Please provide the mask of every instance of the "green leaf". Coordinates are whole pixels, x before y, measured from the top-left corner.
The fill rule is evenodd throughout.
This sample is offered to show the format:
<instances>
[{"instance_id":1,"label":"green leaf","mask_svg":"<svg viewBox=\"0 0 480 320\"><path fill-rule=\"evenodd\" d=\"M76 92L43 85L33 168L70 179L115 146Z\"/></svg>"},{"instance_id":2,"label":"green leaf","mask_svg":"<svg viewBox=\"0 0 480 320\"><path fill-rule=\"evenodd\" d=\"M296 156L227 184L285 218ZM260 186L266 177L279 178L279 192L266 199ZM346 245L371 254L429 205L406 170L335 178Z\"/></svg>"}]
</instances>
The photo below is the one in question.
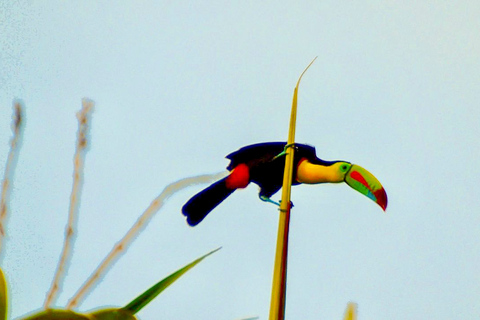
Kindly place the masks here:
<instances>
[{"instance_id":1,"label":"green leaf","mask_svg":"<svg viewBox=\"0 0 480 320\"><path fill-rule=\"evenodd\" d=\"M135 314L151 301L159 294L179 278L188 271L208 256L219 250L219 248L194 261L184 267L173 273L150 288L127 305L123 309L131 314Z\"/></svg>"},{"instance_id":2,"label":"green leaf","mask_svg":"<svg viewBox=\"0 0 480 320\"><path fill-rule=\"evenodd\" d=\"M135 320L137 319L132 313L127 310L126 311L122 308L118 309L107 309L99 310L90 314L91 317L96 320Z\"/></svg>"},{"instance_id":3,"label":"green leaf","mask_svg":"<svg viewBox=\"0 0 480 320\"><path fill-rule=\"evenodd\" d=\"M43 310L28 317L21 319L26 320L136 320L138 319L126 310L112 308L110 309L106 309L98 310L89 314L82 314L69 310L55 309L51 309Z\"/></svg>"},{"instance_id":4,"label":"green leaf","mask_svg":"<svg viewBox=\"0 0 480 320\"><path fill-rule=\"evenodd\" d=\"M0 320L6 320L7 316L7 308L8 304L7 293L7 285L5 277L1 268L0 269Z\"/></svg>"},{"instance_id":5,"label":"green leaf","mask_svg":"<svg viewBox=\"0 0 480 320\"><path fill-rule=\"evenodd\" d=\"M35 314L25 318L21 318L24 320L91 320L94 319L86 315L79 314L69 310L51 309L47 309Z\"/></svg>"}]
</instances>

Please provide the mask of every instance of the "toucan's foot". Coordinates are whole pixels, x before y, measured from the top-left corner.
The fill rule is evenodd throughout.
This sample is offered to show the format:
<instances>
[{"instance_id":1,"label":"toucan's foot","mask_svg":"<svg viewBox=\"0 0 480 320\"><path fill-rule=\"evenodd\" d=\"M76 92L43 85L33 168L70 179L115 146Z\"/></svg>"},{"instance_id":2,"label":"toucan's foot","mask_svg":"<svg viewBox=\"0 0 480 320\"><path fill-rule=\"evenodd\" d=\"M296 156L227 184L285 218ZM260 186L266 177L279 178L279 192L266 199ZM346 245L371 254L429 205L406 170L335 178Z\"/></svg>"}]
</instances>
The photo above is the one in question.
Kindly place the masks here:
<instances>
[{"instance_id":1,"label":"toucan's foot","mask_svg":"<svg viewBox=\"0 0 480 320\"><path fill-rule=\"evenodd\" d=\"M280 203L278 202L276 202L272 200L268 197L261 195L259 195L259 197L262 201L272 203L278 206L280 206Z\"/></svg>"},{"instance_id":2,"label":"toucan's foot","mask_svg":"<svg viewBox=\"0 0 480 320\"><path fill-rule=\"evenodd\" d=\"M291 147L294 147L295 145L295 143L291 143L293 144L289 144L285 145L284 150L273 158L274 161L276 159L287 154L287 149Z\"/></svg>"}]
</instances>

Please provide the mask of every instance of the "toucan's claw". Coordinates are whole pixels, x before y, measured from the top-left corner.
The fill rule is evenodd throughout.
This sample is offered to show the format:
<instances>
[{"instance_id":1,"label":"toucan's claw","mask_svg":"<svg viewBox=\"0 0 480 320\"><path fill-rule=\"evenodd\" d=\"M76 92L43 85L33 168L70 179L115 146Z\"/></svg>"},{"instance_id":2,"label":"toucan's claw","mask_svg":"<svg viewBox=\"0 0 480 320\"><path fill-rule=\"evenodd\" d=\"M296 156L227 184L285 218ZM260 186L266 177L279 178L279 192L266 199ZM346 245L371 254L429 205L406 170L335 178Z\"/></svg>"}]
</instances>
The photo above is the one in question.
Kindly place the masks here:
<instances>
[{"instance_id":1,"label":"toucan's claw","mask_svg":"<svg viewBox=\"0 0 480 320\"><path fill-rule=\"evenodd\" d=\"M262 201L271 203L276 205L280 207L281 205L281 200L278 202L274 201L267 197L262 195L259 195L259 197ZM290 208L293 208L294 206L293 202L291 200L290 202Z\"/></svg>"},{"instance_id":2,"label":"toucan's claw","mask_svg":"<svg viewBox=\"0 0 480 320\"><path fill-rule=\"evenodd\" d=\"M259 195L259 197L262 201L267 202L274 204L278 206L280 206L280 203L272 200L270 198L263 195Z\"/></svg>"},{"instance_id":3,"label":"toucan's claw","mask_svg":"<svg viewBox=\"0 0 480 320\"><path fill-rule=\"evenodd\" d=\"M285 148L284 150L273 158L272 161L277 159L278 158L287 154Z\"/></svg>"},{"instance_id":4,"label":"toucan's claw","mask_svg":"<svg viewBox=\"0 0 480 320\"><path fill-rule=\"evenodd\" d=\"M294 147L295 145L295 143L291 143L293 144L289 144L285 145L284 150L273 158L272 161L277 159L278 158L287 154L287 149L291 147Z\"/></svg>"}]
</instances>

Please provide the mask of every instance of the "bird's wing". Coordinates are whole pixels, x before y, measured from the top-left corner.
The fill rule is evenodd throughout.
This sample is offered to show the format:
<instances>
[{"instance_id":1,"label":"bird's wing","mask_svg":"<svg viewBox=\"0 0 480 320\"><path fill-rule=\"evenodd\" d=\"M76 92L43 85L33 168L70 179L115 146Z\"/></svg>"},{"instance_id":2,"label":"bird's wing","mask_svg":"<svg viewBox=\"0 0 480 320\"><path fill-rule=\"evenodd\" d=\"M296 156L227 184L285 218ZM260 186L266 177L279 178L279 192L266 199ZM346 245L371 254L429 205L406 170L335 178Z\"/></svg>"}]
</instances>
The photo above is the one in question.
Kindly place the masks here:
<instances>
[{"instance_id":1,"label":"bird's wing","mask_svg":"<svg viewBox=\"0 0 480 320\"><path fill-rule=\"evenodd\" d=\"M273 160L274 157L279 154L283 151L286 144L286 142L266 142L245 146L225 157L231 161L227 169L231 170L241 163L247 164L250 167Z\"/></svg>"}]
</instances>

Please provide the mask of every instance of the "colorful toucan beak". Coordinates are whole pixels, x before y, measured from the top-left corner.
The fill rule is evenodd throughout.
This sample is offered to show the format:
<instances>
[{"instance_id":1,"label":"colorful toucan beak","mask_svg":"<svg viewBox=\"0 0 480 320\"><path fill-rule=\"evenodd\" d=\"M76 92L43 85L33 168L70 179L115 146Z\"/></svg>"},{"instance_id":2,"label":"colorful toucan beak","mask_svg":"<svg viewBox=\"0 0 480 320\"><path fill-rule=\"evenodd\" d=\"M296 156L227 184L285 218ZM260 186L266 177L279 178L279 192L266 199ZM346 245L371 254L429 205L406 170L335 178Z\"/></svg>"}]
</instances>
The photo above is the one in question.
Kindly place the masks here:
<instances>
[{"instance_id":1,"label":"colorful toucan beak","mask_svg":"<svg viewBox=\"0 0 480 320\"><path fill-rule=\"evenodd\" d=\"M368 197L378 204L384 211L386 210L388 201L386 192L379 181L367 170L357 165L352 165L349 171L345 176L345 181L349 186Z\"/></svg>"}]
</instances>

